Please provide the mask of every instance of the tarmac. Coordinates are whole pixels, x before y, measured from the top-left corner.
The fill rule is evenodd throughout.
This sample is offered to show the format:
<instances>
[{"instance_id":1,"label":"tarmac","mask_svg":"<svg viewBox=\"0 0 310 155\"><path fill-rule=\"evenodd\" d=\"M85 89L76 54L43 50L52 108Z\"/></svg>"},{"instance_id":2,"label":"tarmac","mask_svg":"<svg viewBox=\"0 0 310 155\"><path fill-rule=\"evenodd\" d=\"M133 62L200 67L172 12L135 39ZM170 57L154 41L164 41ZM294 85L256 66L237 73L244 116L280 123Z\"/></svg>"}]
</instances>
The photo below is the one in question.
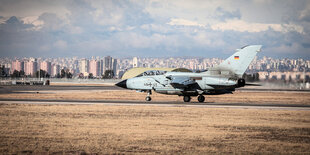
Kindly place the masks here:
<instances>
[{"instance_id":1,"label":"tarmac","mask_svg":"<svg viewBox=\"0 0 310 155\"><path fill-rule=\"evenodd\" d=\"M104 85L92 86L74 85L34 85L11 85L7 86L0 86L0 94L13 93L17 93L29 91L35 92L33 91L41 91L50 90L48 91L57 90L123 90L125 89L114 86L108 86Z\"/></svg>"},{"instance_id":2,"label":"tarmac","mask_svg":"<svg viewBox=\"0 0 310 155\"><path fill-rule=\"evenodd\" d=\"M284 104L271 104L265 103L261 104L257 103L220 103L206 102L202 103L198 102L177 102L171 101L167 102L157 101L152 101L148 102L144 101L136 101L114 100L45 100L39 99L41 100L35 99L0 99L0 104L61 104L92 105L96 104L105 105L113 105L118 106L122 105L131 106L167 106L174 107L178 106L183 107L190 107L213 108L230 108L253 109L270 109L293 110L303 110L310 111L310 105ZM7 93L27 93L28 91L33 92L45 91L71 90L108 90L106 91L113 90L125 90L119 87L111 86L104 86L106 85L98 86L79 86L81 85L76 86L72 85L68 86L64 85L48 86L0 86L0 93L4 94ZM290 90L280 90L248 89L244 89L244 91L292 91Z\"/></svg>"},{"instance_id":3,"label":"tarmac","mask_svg":"<svg viewBox=\"0 0 310 155\"><path fill-rule=\"evenodd\" d=\"M144 101L135 101L113 100L46 100L26 99L28 100L22 99L0 99L0 104L38 104L61 105L101 105L128 106L150 106L173 107L188 107L211 108L226 108L249 109L259 109L282 110L297 110L310 111L310 105L302 105L282 104L268 104L246 103L218 103L206 102L202 103L198 102L160 102L156 101L156 102L152 101L148 102Z\"/></svg>"}]
</instances>

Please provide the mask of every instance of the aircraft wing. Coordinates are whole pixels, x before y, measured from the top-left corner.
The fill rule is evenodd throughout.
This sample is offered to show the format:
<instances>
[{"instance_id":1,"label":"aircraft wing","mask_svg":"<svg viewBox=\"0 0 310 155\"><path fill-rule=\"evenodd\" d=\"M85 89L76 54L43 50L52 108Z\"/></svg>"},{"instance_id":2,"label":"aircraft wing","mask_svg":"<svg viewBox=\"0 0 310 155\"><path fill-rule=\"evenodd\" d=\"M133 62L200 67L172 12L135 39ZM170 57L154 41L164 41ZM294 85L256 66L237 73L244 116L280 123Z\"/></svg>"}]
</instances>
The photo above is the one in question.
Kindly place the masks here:
<instances>
[{"instance_id":1,"label":"aircraft wing","mask_svg":"<svg viewBox=\"0 0 310 155\"><path fill-rule=\"evenodd\" d=\"M191 85L195 84L196 82L195 80L190 78L191 77L169 77L170 80L171 78L171 82L170 84L175 88L186 88L190 86Z\"/></svg>"}]
</instances>

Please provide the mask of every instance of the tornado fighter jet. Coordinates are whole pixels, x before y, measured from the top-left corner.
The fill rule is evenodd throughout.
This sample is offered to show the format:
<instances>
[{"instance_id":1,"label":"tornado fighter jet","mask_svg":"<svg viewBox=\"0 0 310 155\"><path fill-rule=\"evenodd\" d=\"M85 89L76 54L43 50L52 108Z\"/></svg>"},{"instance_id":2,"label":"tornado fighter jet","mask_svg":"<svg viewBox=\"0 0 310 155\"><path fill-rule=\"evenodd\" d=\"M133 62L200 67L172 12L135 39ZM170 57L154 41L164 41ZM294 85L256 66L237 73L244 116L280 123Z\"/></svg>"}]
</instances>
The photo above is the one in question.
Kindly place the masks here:
<instances>
[{"instance_id":1,"label":"tornado fighter jet","mask_svg":"<svg viewBox=\"0 0 310 155\"><path fill-rule=\"evenodd\" d=\"M199 73L177 72L171 72L156 70L150 70L143 73L135 77L124 80L115 85L127 89L135 90L139 92L147 92L146 101L151 101L151 97L152 91L163 94L184 96L183 97L184 102L190 102L192 96L198 96L198 101L202 102L206 101L204 95L218 95L222 94L231 93L237 88L247 85L242 77L244 73L256 55L261 49L262 45L248 45L239 49L231 56L218 65L214 67L208 69L207 71Z\"/></svg>"}]
</instances>

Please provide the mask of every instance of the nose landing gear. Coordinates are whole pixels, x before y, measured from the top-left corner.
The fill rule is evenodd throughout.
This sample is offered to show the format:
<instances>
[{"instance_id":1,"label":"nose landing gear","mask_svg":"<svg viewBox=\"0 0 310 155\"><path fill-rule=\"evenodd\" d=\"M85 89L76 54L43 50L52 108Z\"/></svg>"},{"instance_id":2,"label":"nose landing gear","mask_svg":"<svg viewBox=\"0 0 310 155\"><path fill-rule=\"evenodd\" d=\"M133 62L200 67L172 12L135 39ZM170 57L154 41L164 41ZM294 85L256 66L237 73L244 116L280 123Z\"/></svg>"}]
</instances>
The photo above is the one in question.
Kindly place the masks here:
<instances>
[{"instance_id":1,"label":"nose landing gear","mask_svg":"<svg viewBox=\"0 0 310 155\"><path fill-rule=\"evenodd\" d=\"M151 97L150 96L152 93L150 89L148 92L147 90L147 95L145 99L147 101L151 101Z\"/></svg>"},{"instance_id":2,"label":"nose landing gear","mask_svg":"<svg viewBox=\"0 0 310 155\"><path fill-rule=\"evenodd\" d=\"M147 101L151 101L151 97L149 96L148 96L144 99Z\"/></svg>"}]
</instances>

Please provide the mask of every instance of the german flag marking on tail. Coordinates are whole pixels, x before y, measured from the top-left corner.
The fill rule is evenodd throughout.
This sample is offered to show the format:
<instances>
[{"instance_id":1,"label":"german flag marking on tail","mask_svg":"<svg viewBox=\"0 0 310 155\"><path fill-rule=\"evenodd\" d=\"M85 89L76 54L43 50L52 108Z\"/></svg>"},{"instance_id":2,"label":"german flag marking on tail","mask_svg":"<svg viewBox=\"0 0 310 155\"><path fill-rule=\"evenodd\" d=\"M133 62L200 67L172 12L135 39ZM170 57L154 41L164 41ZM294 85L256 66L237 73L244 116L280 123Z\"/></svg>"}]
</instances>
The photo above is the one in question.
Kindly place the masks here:
<instances>
[{"instance_id":1,"label":"german flag marking on tail","mask_svg":"<svg viewBox=\"0 0 310 155\"><path fill-rule=\"evenodd\" d=\"M234 58L235 60L239 60L239 56L234 56Z\"/></svg>"}]
</instances>

